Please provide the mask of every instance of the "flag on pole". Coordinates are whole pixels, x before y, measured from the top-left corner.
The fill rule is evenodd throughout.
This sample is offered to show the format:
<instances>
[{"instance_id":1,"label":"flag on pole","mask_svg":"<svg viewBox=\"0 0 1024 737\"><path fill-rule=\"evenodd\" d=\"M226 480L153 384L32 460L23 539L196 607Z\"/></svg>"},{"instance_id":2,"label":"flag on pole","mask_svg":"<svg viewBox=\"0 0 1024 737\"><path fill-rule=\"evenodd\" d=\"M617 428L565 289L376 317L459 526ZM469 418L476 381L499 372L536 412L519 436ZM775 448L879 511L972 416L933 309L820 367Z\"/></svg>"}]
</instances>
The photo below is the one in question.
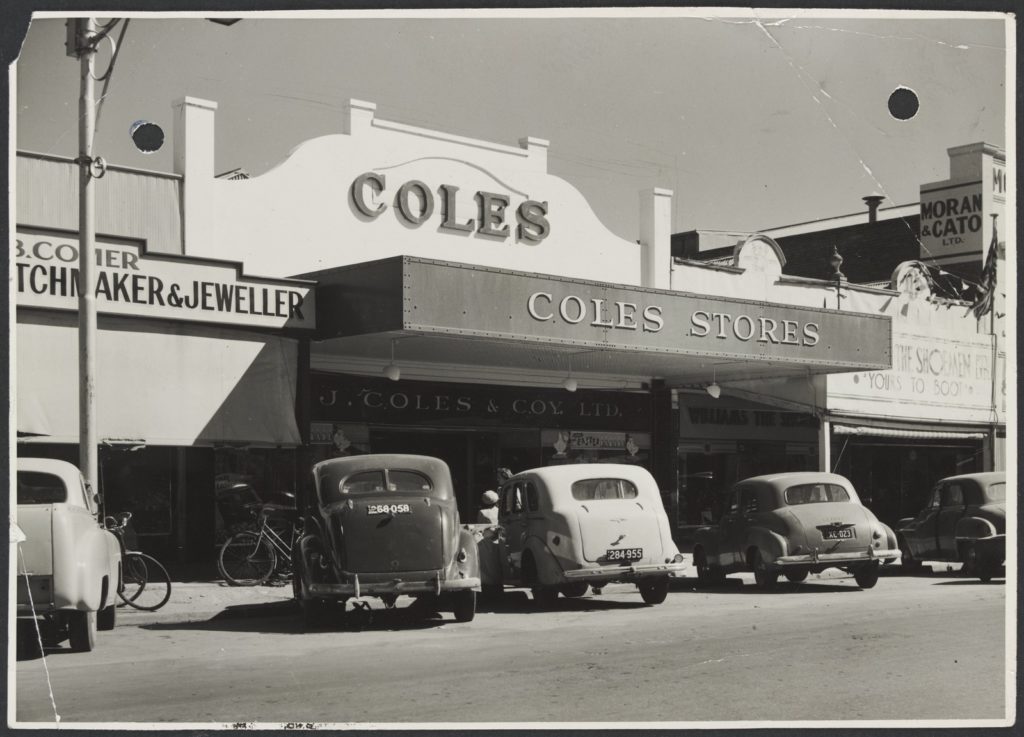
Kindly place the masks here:
<instances>
[{"instance_id":1,"label":"flag on pole","mask_svg":"<svg viewBox=\"0 0 1024 737\"><path fill-rule=\"evenodd\" d=\"M996 280L998 241L996 225L997 215L993 215L993 233L980 280L980 294L971 309L978 320L992 310L993 306L996 284Z\"/></svg>"}]
</instances>

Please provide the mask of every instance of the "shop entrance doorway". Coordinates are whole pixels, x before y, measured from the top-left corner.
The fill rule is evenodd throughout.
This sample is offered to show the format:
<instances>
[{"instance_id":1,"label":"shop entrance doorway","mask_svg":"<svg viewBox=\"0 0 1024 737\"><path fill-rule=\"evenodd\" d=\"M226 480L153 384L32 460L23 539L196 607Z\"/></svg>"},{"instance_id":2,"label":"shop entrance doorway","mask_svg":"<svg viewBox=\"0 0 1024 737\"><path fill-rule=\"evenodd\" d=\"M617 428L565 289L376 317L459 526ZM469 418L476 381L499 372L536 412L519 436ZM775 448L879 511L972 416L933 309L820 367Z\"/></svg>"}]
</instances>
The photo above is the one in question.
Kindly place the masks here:
<instances>
[{"instance_id":1,"label":"shop entrance doorway","mask_svg":"<svg viewBox=\"0 0 1024 737\"><path fill-rule=\"evenodd\" d=\"M486 490L495 488L498 463L498 434L482 431L446 430L434 429L375 429L370 430L370 445L374 453L407 453L437 457L446 462L450 469L461 522L470 523L475 521L481 494Z\"/></svg>"}]
</instances>

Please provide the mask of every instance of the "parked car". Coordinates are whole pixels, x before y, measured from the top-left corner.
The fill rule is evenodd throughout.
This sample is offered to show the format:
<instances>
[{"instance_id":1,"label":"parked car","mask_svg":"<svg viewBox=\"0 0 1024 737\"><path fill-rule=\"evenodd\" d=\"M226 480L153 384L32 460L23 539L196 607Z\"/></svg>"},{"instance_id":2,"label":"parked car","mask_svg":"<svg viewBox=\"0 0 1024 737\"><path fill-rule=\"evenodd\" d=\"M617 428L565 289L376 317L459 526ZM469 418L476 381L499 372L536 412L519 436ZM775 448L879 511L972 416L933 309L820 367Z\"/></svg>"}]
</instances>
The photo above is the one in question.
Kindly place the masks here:
<instances>
[{"instance_id":1,"label":"parked car","mask_svg":"<svg viewBox=\"0 0 1024 737\"><path fill-rule=\"evenodd\" d=\"M718 525L698 528L695 535L694 562L701 582L714 582L733 572L753 570L757 584L766 589L773 587L781 573L791 582L802 582L808 575L833 567L851 572L860 588L871 588L877 583L880 567L900 559L895 533L861 503L850 481L836 474L816 472L796 472L759 476L741 481L733 487L728 508Z\"/></svg>"},{"instance_id":2,"label":"parked car","mask_svg":"<svg viewBox=\"0 0 1024 737\"><path fill-rule=\"evenodd\" d=\"M414 596L426 611L451 610L458 622L473 620L480 583L476 543L471 532L461 527L448 466L440 459L425 456L394 454L372 454L327 460L313 466L314 489L299 495L302 530L293 556L295 597L300 601L307 622L317 621L328 603L378 596L390 608L400 594Z\"/></svg>"},{"instance_id":3,"label":"parked car","mask_svg":"<svg viewBox=\"0 0 1024 737\"><path fill-rule=\"evenodd\" d=\"M613 582L636 583L644 602L654 605L665 601L671 576L683 570L683 558L671 538L669 524L655 480L648 471L638 466L615 464L575 464L532 469L514 475L501 485L499 495L499 536L496 551L501 563L494 567L496 579L483 581L488 591L500 591L505 586L529 587L539 605L551 605L560 593L567 597L583 596L590 586L597 588Z\"/></svg>"},{"instance_id":4,"label":"parked car","mask_svg":"<svg viewBox=\"0 0 1024 737\"><path fill-rule=\"evenodd\" d=\"M17 458L17 503L16 522L25 537L17 550L17 616L49 619L53 631L62 632L66 629L72 650L89 651L94 648L97 629L108 630L115 626L117 592L121 567L121 554L117 538L100 524L98 497L91 492L78 469L66 461L38 458Z\"/></svg>"},{"instance_id":5,"label":"parked car","mask_svg":"<svg viewBox=\"0 0 1024 737\"><path fill-rule=\"evenodd\" d=\"M987 581L998 574L1005 560L1006 508L1006 480L1003 471L954 476L940 480L932 491L927 504L916 517L900 519L898 528L904 568L917 569L923 560L962 561L966 572Z\"/></svg>"}]
</instances>

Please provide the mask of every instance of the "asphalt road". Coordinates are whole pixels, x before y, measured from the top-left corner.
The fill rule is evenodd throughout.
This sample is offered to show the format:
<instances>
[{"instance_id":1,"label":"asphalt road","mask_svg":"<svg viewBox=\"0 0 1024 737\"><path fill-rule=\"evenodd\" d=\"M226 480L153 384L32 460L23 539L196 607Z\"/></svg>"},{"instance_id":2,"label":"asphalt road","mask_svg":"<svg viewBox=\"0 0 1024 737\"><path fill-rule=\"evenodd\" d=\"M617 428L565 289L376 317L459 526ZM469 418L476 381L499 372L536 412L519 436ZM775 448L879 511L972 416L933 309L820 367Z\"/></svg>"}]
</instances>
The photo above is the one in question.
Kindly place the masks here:
<instances>
[{"instance_id":1,"label":"asphalt road","mask_svg":"<svg viewBox=\"0 0 1024 737\"><path fill-rule=\"evenodd\" d=\"M873 590L859 590L850 577L812 578L800 585L781 583L775 593L758 592L748 574L715 589L694 589L691 581L678 581L664 605L645 607L632 586L609 586L601 595L560 601L557 609L538 611L525 593L508 594L496 604L484 604L473 623L458 624L449 613L428 621L402 610L376 611L369 624L347 615L316 631L303 631L292 603L282 598L231 607L207 614L123 616L116 631L99 634L97 650L84 654L66 652L66 644L42 658L22 655L15 666L17 721L53 723L54 703L62 724L109 722L243 723L542 722L670 722L774 720L1004 720L1006 707L1005 584L943 575L908 577L884 576Z\"/></svg>"}]
</instances>

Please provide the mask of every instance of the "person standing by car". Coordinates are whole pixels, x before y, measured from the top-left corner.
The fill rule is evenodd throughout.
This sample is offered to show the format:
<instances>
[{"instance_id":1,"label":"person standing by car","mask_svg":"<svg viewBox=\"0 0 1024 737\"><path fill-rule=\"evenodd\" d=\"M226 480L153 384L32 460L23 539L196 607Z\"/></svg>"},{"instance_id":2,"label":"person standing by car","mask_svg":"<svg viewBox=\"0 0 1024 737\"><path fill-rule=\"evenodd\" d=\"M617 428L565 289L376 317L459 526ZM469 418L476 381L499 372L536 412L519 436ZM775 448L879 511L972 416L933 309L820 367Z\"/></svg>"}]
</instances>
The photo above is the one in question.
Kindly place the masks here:
<instances>
[{"instance_id":1,"label":"person standing by car","mask_svg":"<svg viewBox=\"0 0 1024 737\"><path fill-rule=\"evenodd\" d=\"M497 503L499 498L497 493L493 490L489 490L484 492L481 498L481 508L478 513L477 520L477 524L483 524L498 525L498 514Z\"/></svg>"}]
</instances>

